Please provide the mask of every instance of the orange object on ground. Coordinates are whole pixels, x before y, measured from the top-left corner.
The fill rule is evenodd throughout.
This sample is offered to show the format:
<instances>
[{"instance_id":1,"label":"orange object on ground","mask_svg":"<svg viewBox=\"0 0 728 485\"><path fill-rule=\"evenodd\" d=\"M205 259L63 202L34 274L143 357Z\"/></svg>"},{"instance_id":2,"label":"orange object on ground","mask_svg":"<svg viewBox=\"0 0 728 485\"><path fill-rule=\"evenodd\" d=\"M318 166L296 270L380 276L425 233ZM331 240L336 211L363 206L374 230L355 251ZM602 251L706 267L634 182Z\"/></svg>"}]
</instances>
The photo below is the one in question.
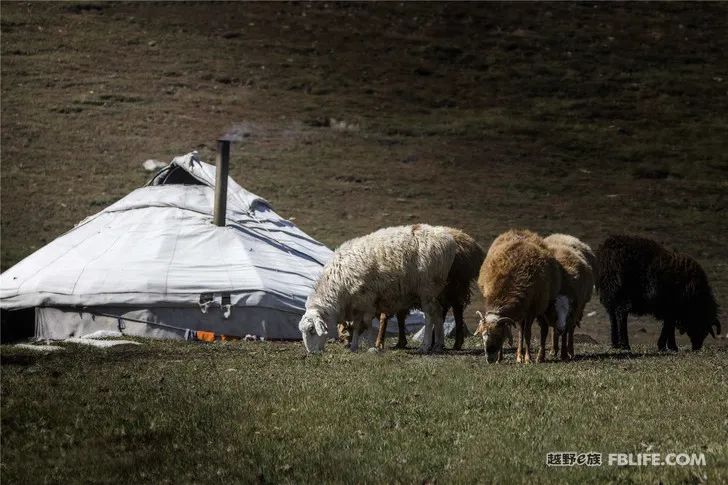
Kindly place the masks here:
<instances>
[{"instance_id":1,"label":"orange object on ground","mask_svg":"<svg viewBox=\"0 0 728 485\"><path fill-rule=\"evenodd\" d=\"M202 341L208 342L212 342L215 341L215 335L213 332L203 331L196 331L195 336L196 339Z\"/></svg>"}]
</instances>

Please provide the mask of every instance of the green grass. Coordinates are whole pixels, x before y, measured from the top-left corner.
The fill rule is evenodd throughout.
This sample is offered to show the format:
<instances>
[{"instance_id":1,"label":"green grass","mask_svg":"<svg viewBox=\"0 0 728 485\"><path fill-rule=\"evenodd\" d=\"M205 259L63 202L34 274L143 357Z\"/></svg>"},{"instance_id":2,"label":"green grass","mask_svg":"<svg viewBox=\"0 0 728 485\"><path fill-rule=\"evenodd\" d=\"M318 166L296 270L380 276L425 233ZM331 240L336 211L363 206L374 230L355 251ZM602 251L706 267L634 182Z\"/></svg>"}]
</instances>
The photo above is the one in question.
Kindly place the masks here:
<instances>
[{"instance_id":1,"label":"green grass","mask_svg":"<svg viewBox=\"0 0 728 485\"><path fill-rule=\"evenodd\" d=\"M242 343L202 344L144 341L142 347L102 350L68 346L64 352L42 355L2 346L2 478L8 483L83 482L339 482L457 482L544 483L597 481L608 482L720 482L728 479L726 348L708 347L699 353L657 354L640 348L631 357L592 345L577 345L579 362L516 365L510 353L503 364L489 366L475 349L476 339L466 341L471 350L439 356L422 356L403 351L353 354L334 344L322 356L305 356L301 343ZM547 451L583 451L614 452L704 452L706 467L615 467L554 469L544 466Z\"/></svg>"}]
</instances>

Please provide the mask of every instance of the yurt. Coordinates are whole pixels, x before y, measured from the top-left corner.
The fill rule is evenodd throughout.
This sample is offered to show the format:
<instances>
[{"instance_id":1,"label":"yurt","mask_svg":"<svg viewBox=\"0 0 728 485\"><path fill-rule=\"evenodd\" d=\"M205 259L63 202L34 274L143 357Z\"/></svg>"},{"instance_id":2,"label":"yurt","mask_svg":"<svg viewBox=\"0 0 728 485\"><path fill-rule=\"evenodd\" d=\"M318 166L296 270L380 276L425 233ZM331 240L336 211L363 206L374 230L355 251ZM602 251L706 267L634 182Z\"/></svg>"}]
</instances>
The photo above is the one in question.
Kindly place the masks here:
<instances>
[{"instance_id":1,"label":"yurt","mask_svg":"<svg viewBox=\"0 0 728 485\"><path fill-rule=\"evenodd\" d=\"M9 314L18 309L35 309L35 337L53 339L81 336L101 330L119 331L126 335L181 339L210 339L252 336L265 339L301 339L297 324L304 311L305 301L332 251L274 212L270 203L227 178L227 187L221 226L213 223L216 188L216 167L200 160L196 151L176 158L156 174L148 184L88 218L0 275L0 309Z\"/></svg>"}]
</instances>

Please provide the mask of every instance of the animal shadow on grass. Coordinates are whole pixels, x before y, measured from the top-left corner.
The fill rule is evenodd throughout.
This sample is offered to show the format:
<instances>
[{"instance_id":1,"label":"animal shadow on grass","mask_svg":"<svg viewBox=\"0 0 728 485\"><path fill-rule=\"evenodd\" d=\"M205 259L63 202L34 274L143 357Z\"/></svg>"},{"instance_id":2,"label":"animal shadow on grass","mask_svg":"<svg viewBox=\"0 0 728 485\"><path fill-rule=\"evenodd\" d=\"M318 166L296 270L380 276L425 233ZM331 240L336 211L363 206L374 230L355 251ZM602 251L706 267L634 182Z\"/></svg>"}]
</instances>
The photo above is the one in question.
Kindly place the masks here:
<instances>
[{"instance_id":1,"label":"animal shadow on grass","mask_svg":"<svg viewBox=\"0 0 728 485\"><path fill-rule=\"evenodd\" d=\"M31 355L25 354L4 354L0 356L0 366L7 366L12 365L26 367L30 366L36 363L42 356Z\"/></svg>"},{"instance_id":2,"label":"animal shadow on grass","mask_svg":"<svg viewBox=\"0 0 728 485\"><path fill-rule=\"evenodd\" d=\"M617 360L632 360L658 358L665 358L677 356L679 352L656 352L639 353L628 351L623 352L602 352L590 353L576 354L572 360L573 362L584 361L594 361Z\"/></svg>"},{"instance_id":3,"label":"animal shadow on grass","mask_svg":"<svg viewBox=\"0 0 728 485\"><path fill-rule=\"evenodd\" d=\"M566 364L570 362L607 361L611 360L616 361L674 357L679 354L676 352L649 352L645 353L633 352L604 352L582 353L577 353L573 359L564 362L560 358L551 356L547 352L547 357L543 364ZM417 347L408 347L404 350L408 355L421 356L435 356L439 357L460 356L483 356L484 352L482 348L475 348L459 350L447 349L442 354L425 354L418 352ZM503 348L503 355L514 355L516 350L515 348ZM509 360L505 363L515 363ZM535 354L531 357L535 358Z\"/></svg>"}]
</instances>

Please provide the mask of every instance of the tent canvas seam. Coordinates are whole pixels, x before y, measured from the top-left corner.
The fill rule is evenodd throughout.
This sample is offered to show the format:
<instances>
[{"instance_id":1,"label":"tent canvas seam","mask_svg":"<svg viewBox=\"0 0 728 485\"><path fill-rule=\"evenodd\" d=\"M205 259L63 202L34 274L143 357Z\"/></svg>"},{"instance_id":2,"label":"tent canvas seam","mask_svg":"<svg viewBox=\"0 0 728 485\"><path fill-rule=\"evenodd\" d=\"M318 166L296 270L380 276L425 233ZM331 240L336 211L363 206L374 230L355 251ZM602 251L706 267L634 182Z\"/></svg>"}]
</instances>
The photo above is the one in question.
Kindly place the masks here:
<instances>
[{"instance_id":1,"label":"tent canvas seam","mask_svg":"<svg viewBox=\"0 0 728 485\"><path fill-rule=\"evenodd\" d=\"M176 224L178 229L175 238L174 242L174 246L172 250L172 254L168 263L166 272L165 273L164 291L164 295L167 295L169 290L168 286L169 276L170 270L176 254L176 250L180 233L182 229L182 224ZM175 221L178 222L179 220L178 214L179 213L175 212Z\"/></svg>"},{"instance_id":2,"label":"tent canvas seam","mask_svg":"<svg viewBox=\"0 0 728 485\"><path fill-rule=\"evenodd\" d=\"M84 273L88 266L88 265L102 257L104 255L117 244L124 234L125 233L120 231L119 235L117 237L111 245L107 247L104 251L95 257L87 261L84 265L78 276L75 281L73 286L71 290L71 294L75 294L75 289L77 285Z\"/></svg>"}]
</instances>

